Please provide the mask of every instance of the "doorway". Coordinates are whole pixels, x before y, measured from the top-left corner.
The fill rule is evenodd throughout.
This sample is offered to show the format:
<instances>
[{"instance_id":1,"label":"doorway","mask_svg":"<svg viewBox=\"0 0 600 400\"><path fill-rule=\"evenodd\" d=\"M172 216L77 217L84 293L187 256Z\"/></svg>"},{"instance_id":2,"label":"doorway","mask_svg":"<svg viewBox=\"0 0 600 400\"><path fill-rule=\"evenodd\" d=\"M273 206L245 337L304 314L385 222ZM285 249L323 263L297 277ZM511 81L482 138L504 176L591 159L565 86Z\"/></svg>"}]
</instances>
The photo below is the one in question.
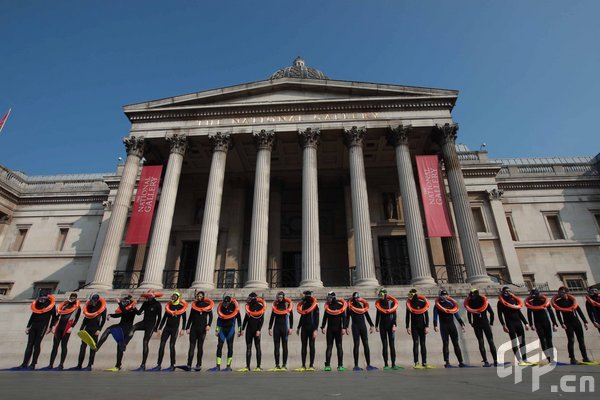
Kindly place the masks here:
<instances>
[{"instance_id":1,"label":"doorway","mask_svg":"<svg viewBox=\"0 0 600 400\"><path fill-rule=\"evenodd\" d=\"M405 236L390 236L388 237L379 237L378 242L379 246L380 262L379 280L384 285L409 285L411 281L410 263L408 255L407 241Z\"/></svg>"}]
</instances>

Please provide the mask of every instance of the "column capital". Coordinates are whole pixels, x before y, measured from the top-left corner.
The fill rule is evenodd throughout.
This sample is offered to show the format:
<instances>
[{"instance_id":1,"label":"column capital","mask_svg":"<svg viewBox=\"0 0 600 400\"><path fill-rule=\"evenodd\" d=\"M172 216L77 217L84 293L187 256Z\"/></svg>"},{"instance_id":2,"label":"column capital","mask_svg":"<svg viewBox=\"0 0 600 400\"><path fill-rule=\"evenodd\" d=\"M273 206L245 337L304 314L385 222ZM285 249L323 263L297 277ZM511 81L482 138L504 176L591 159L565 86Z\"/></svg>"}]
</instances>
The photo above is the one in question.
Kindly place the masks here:
<instances>
[{"instance_id":1,"label":"column capital","mask_svg":"<svg viewBox=\"0 0 600 400\"><path fill-rule=\"evenodd\" d=\"M145 145L145 141L144 137L129 136L123 139L123 143L125 144L126 150L128 155L133 155L141 158L143 155Z\"/></svg>"},{"instance_id":2,"label":"column capital","mask_svg":"<svg viewBox=\"0 0 600 400\"><path fill-rule=\"evenodd\" d=\"M396 127L391 127L390 125L387 135L387 141L388 145L395 147L402 145L408 145L408 136L412 131L413 129L411 125L403 125L401 124Z\"/></svg>"},{"instance_id":3,"label":"column capital","mask_svg":"<svg viewBox=\"0 0 600 400\"><path fill-rule=\"evenodd\" d=\"M0 216L0 224L10 224L11 220L11 216L7 214Z\"/></svg>"},{"instance_id":4,"label":"column capital","mask_svg":"<svg viewBox=\"0 0 600 400\"><path fill-rule=\"evenodd\" d=\"M438 134L441 145L449 142L456 142L457 134L459 126L455 123L451 124L446 122L444 125L435 124L434 131Z\"/></svg>"},{"instance_id":5,"label":"column capital","mask_svg":"<svg viewBox=\"0 0 600 400\"><path fill-rule=\"evenodd\" d=\"M217 132L208 136L208 137L212 152L222 151L223 152L227 152L232 146L232 142L230 134L221 132Z\"/></svg>"},{"instance_id":6,"label":"column capital","mask_svg":"<svg viewBox=\"0 0 600 400\"><path fill-rule=\"evenodd\" d=\"M263 129L257 132L253 132L253 136L258 150L265 149L271 151L273 147L275 140L275 134L274 130L267 130Z\"/></svg>"},{"instance_id":7,"label":"column capital","mask_svg":"<svg viewBox=\"0 0 600 400\"><path fill-rule=\"evenodd\" d=\"M366 136L367 131L366 127L358 127L354 126L349 129L344 129L344 143L348 148L356 146L363 147L363 141L365 134Z\"/></svg>"},{"instance_id":8,"label":"column capital","mask_svg":"<svg viewBox=\"0 0 600 400\"><path fill-rule=\"evenodd\" d=\"M314 129L308 128L304 130L298 130L299 136L299 140L300 144L303 148L310 147L317 148L320 143L320 129L318 128Z\"/></svg>"},{"instance_id":9,"label":"column capital","mask_svg":"<svg viewBox=\"0 0 600 400\"><path fill-rule=\"evenodd\" d=\"M488 194L490 200L501 200L502 197L504 193L504 191L499 189L494 188L490 190L487 190L487 194Z\"/></svg>"},{"instance_id":10,"label":"column capital","mask_svg":"<svg viewBox=\"0 0 600 400\"><path fill-rule=\"evenodd\" d=\"M103 201L102 204L105 212L110 211L112 211L113 205L113 201L109 200L105 200L107 201Z\"/></svg>"},{"instance_id":11,"label":"column capital","mask_svg":"<svg viewBox=\"0 0 600 400\"><path fill-rule=\"evenodd\" d=\"M176 153L182 155L184 155L187 148L187 139L186 135L180 134L173 134L165 138L167 142L170 146L171 153Z\"/></svg>"}]
</instances>

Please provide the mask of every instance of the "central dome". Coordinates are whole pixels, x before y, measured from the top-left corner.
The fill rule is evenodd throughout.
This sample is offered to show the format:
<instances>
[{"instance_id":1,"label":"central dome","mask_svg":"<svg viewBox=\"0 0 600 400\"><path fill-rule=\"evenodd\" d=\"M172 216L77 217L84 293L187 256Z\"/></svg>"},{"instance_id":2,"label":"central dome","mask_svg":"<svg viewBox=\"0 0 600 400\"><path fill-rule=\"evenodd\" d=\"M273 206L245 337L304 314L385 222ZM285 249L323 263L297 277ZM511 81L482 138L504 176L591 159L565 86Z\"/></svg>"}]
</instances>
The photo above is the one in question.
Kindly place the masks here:
<instances>
[{"instance_id":1,"label":"central dome","mask_svg":"<svg viewBox=\"0 0 600 400\"><path fill-rule=\"evenodd\" d=\"M310 67L306 66L304 61L301 57L297 57L294 61L292 66L286 67L281 69L277 71L271 75L270 79L293 78L312 79L316 79L325 80L329 79L325 74L318 70Z\"/></svg>"}]
</instances>

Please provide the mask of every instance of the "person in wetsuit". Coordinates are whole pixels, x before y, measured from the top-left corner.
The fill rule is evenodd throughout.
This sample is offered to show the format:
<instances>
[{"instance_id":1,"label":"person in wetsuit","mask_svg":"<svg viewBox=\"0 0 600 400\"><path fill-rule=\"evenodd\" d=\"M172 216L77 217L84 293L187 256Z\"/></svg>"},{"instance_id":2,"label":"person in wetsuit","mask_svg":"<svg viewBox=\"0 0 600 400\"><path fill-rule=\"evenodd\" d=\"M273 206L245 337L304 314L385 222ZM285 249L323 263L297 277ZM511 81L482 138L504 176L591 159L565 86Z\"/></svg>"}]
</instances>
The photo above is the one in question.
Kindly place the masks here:
<instances>
[{"instance_id":1,"label":"person in wetsuit","mask_svg":"<svg viewBox=\"0 0 600 400\"><path fill-rule=\"evenodd\" d=\"M530 290L530 300L527 304L528 308L527 313L528 321L531 329L536 331L542 348L549 362L553 362L553 331L556 332L558 325L553 311L550 307L550 303L546 301L546 298L541 298L539 291L536 289ZM529 308L532 306L536 308L540 307L542 309L537 309Z\"/></svg>"},{"instance_id":2,"label":"person in wetsuit","mask_svg":"<svg viewBox=\"0 0 600 400\"><path fill-rule=\"evenodd\" d=\"M301 315L298 323L297 332L301 339L301 354L302 366L298 371L315 371L314 365L315 357L315 342L319 324L319 309L317 299L313 296L311 291L305 291L303 294L303 298L299 306L299 311ZM307 348L311 349L310 350L309 368L306 367Z\"/></svg>"},{"instance_id":3,"label":"person in wetsuit","mask_svg":"<svg viewBox=\"0 0 600 400\"><path fill-rule=\"evenodd\" d=\"M117 354L115 367L108 370L113 371L117 371L121 370L123 355L126 348L129 336L129 332L133 326L133 322L137 314L137 309L135 306L135 302L130 294L124 297L123 299L117 300L118 306L115 313L109 315L109 318L120 318L120 323L109 326L103 333L97 345L96 351L98 351L111 334L113 330L121 329L124 340L121 342L117 343Z\"/></svg>"},{"instance_id":4,"label":"person in wetsuit","mask_svg":"<svg viewBox=\"0 0 600 400\"><path fill-rule=\"evenodd\" d=\"M502 326L504 331L508 333L513 344L513 351L519 363L527 363L526 356L526 351L525 332L523 328L524 323L525 330L529 330L528 322L523 315L519 307L519 301L513 295L509 287L506 286L502 288L497 305L498 317Z\"/></svg>"},{"instance_id":5,"label":"person in wetsuit","mask_svg":"<svg viewBox=\"0 0 600 400\"><path fill-rule=\"evenodd\" d=\"M598 330L600 333L600 299L599 290L593 286L588 289L588 294L586 297L586 309L589 318L591 322Z\"/></svg>"},{"instance_id":6,"label":"person in wetsuit","mask_svg":"<svg viewBox=\"0 0 600 400\"><path fill-rule=\"evenodd\" d=\"M220 371L220 368L222 360L222 349L225 342L227 342L227 365L224 371L231 371L231 365L233 358L233 347L235 335L236 323L239 331L241 332L241 318L237 301L229 296L224 296L223 300L218 307L218 315L215 333L218 339L216 358L216 366L208 370L212 372Z\"/></svg>"},{"instance_id":7,"label":"person in wetsuit","mask_svg":"<svg viewBox=\"0 0 600 400\"><path fill-rule=\"evenodd\" d=\"M497 366L497 353L492 331L491 326L493 326L494 318L494 314L493 309L486 299L480 295L478 289L473 288L468 295L468 301L469 307L473 310L477 310L482 309L480 312L474 312L467 310L468 322L473 327L475 335L477 339L484 367L489 367L490 365L487 358L484 340L484 334L488 344L492 357L494 366ZM481 308L487 304L485 309ZM490 314L489 321L487 314Z\"/></svg>"},{"instance_id":8,"label":"person in wetsuit","mask_svg":"<svg viewBox=\"0 0 600 400\"><path fill-rule=\"evenodd\" d=\"M202 366L203 350L203 346L206 335L212 325L213 319L213 314L211 304L205 298L205 293L202 291L198 291L195 295L195 301L192 306L186 327L186 330L189 336L189 346L187 364L188 368L191 369L193 359L196 346L197 346L197 357L195 369L196 371L200 371Z\"/></svg>"},{"instance_id":9,"label":"person in wetsuit","mask_svg":"<svg viewBox=\"0 0 600 400\"><path fill-rule=\"evenodd\" d=\"M37 363L41 350L41 344L42 340L46 334L51 332L51 327L56 321L57 317L54 297L47 291L42 289L38 293L36 300L34 300L31 306L32 313L28 321L25 332L28 336L27 346L24 355L23 361L19 368L23 369L28 368L34 370Z\"/></svg>"},{"instance_id":10,"label":"person in wetsuit","mask_svg":"<svg viewBox=\"0 0 600 400\"><path fill-rule=\"evenodd\" d=\"M449 357L449 342L451 339L455 354L459 363L459 367L465 367L463 360L462 354L458 339L459 339L458 332L453 319L456 319L461 327L462 332L465 333L465 325L458 312L445 311L454 309L456 305L448 299L448 292L445 290L441 290L433 312L434 325L434 329L437 333L438 319L439 319L440 332L443 344L443 356L446 368L450 368Z\"/></svg>"},{"instance_id":11,"label":"person in wetsuit","mask_svg":"<svg viewBox=\"0 0 600 400\"><path fill-rule=\"evenodd\" d=\"M421 359L421 367L427 367L427 360L426 337L428 333L429 319L428 311L420 312L414 312L416 311L425 309L427 306L427 302L419 297L416 289L410 289L408 296L407 311L405 321L407 332L412 338L413 342L413 354L414 366L418 368L419 354L419 349L420 347ZM408 308L408 304L409 302L412 309Z\"/></svg>"},{"instance_id":12,"label":"person in wetsuit","mask_svg":"<svg viewBox=\"0 0 600 400\"><path fill-rule=\"evenodd\" d=\"M250 366L252 354L253 343L256 349L256 358L257 362L255 371L261 371L261 359L262 355L261 350L261 344L260 340L261 336L261 331L264 321L265 304L258 301L258 297L256 293L252 291L249 295L246 301L246 309L256 315L251 315L247 312L243 320L242 329L238 336L245 334L246 346L246 367L240 370L240 372L245 372L250 371Z\"/></svg>"},{"instance_id":13,"label":"person in wetsuit","mask_svg":"<svg viewBox=\"0 0 600 400\"><path fill-rule=\"evenodd\" d=\"M107 315L106 304L98 294L92 294L89 300L83 308L83 312L84 316L83 321L80 327L80 331L86 331L96 342L107 319ZM82 341L80 348L78 359L78 363L74 370L82 370L85 357L86 349L88 345ZM90 354L88 364L84 370L91 371L93 366L96 353L95 349L90 349Z\"/></svg>"},{"instance_id":14,"label":"person in wetsuit","mask_svg":"<svg viewBox=\"0 0 600 400\"><path fill-rule=\"evenodd\" d=\"M379 332L382 345L382 355L384 362L384 370L397 370L401 368L396 365L395 334L397 327L397 300L390 296L385 288L381 288L378 293L378 299L375 304L377 309L376 314L375 328ZM391 363L391 367L388 363L388 353Z\"/></svg>"},{"instance_id":15,"label":"person in wetsuit","mask_svg":"<svg viewBox=\"0 0 600 400\"><path fill-rule=\"evenodd\" d=\"M153 333L157 332L162 313L162 308L160 302L157 300L153 291L149 291L141 296L145 298L145 301L137 312L137 315L143 315L143 320L136 323L129 332L127 340L129 342L137 331L144 331L143 341L142 362L138 370L143 371L145 368L149 352L149 342L152 337Z\"/></svg>"},{"instance_id":16,"label":"person in wetsuit","mask_svg":"<svg viewBox=\"0 0 600 400\"><path fill-rule=\"evenodd\" d=\"M359 365L359 352L360 342L362 341L367 370L377 369L371 365L370 354L370 350L368 340L368 335L374 331L374 325L368 311L368 304L365 305L358 292L354 292L348 302L347 317L350 324L351 321L351 328L353 340L354 371L359 371L364 370ZM367 322L369 325L369 329L367 329Z\"/></svg>"},{"instance_id":17,"label":"person in wetsuit","mask_svg":"<svg viewBox=\"0 0 600 400\"><path fill-rule=\"evenodd\" d=\"M53 342L49 365L48 365L47 369L52 369L58 352L58 347L61 346L61 354L60 363L57 369L62 371L64 368L64 362L66 358L68 350L68 342L73 328L78 321L81 313L80 303L77 299L77 293L72 292L69 297L69 300L62 303L58 310L58 320L52 329L54 333Z\"/></svg>"},{"instance_id":18,"label":"person in wetsuit","mask_svg":"<svg viewBox=\"0 0 600 400\"><path fill-rule=\"evenodd\" d=\"M337 300L335 292L329 292L327 295L326 306L321 325L321 329L322 333L326 334L326 358L324 371L331 371L330 363L331 359L334 341L335 341L338 361L338 371L345 371L343 364L343 353L342 338L347 332L347 327L348 323L345 310L348 304L343 300ZM327 331L324 330L327 326Z\"/></svg>"},{"instance_id":19,"label":"person in wetsuit","mask_svg":"<svg viewBox=\"0 0 600 400\"><path fill-rule=\"evenodd\" d=\"M181 294L176 291L171 295L171 301L166 304L165 308L165 312L160 323L158 332L160 335L160 342L157 361L157 365L151 370L160 371L164 355L167 340L169 340L170 364L168 370L175 371L176 351L175 347L178 336L185 334L183 329L186 325L186 314L187 304L181 298Z\"/></svg>"},{"instance_id":20,"label":"person in wetsuit","mask_svg":"<svg viewBox=\"0 0 600 400\"><path fill-rule=\"evenodd\" d=\"M286 300L284 292L281 291L277 293L275 302L273 304L273 310L269 322L269 335L273 336L274 344L274 352L275 366L274 370L279 371L287 371L288 345L288 336L292 334L293 330L293 314L291 306ZM280 364L280 344L283 350L282 359L282 364Z\"/></svg>"},{"instance_id":21,"label":"person in wetsuit","mask_svg":"<svg viewBox=\"0 0 600 400\"><path fill-rule=\"evenodd\" d=\"M586 331L588 327L587 321L580 307L569 296L567 287L560 287L558 291L558 299L554 299L555 308L557 306L564 309L571 308L575 308L571 311L567 311L557 310L557 316L561 326L566 331L568 342L567 346L571 365L572 364L577 364L574 352L574 348L575 336L577 340L582 357L582 362L590 362L587 353L584 337L584 332L579 318L583 321Z\"/></svg>"}]
</instances>

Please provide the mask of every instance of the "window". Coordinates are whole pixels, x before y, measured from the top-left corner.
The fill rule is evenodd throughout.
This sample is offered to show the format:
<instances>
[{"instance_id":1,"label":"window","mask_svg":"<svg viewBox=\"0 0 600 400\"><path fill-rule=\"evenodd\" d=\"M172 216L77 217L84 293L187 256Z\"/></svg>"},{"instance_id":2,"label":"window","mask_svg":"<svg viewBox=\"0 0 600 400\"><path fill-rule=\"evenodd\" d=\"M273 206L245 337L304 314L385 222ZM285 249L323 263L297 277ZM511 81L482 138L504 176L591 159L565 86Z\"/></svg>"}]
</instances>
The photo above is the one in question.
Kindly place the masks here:
<instances>
[{"instance_id":1,"label":"window","mask_svg":"<svg viewBox=\"0 0 600 400\"><path fill-rule=\"evenodd\" d=\"M63 251L66 241L69 230L69 227L65 226L59 226L59 235L57 239L56 246L56 250L59 251Z\"/></svg>"},{"instance_id":2,"label":"window","mask_svg":"<svg viewBox=\"0 0 600 400\"><path fill-rule=\"evenodd\" d=\"M508 213L506 215L506 219L511 237L513 241L518 241L518 238L516 234L516 230L514 224L512 216L512 214Z\"/></svg>"},{"instance_id":3,"label":"window","mask_svg":"<svg viewBox=\"0 0 600 400\"><path fill-rule=\"evenodd\" d=\"M594 212L594 217L599 233L600 231L600 212Z\"/></svg>"},{"instance_id":4,"label":"window","mask_svg":"<svg viewBox=\"0 0 600 400\"><path fill-rule=\"evenodd\" d=\"M564 240L565 236L561 225L559 216L556 212L551 214L545 214L545 216L548 227L551 240Z\"/></svg>"},{"instance_id":5,"label":"window","mask_svg":"<svg viewBox=\"0 0 600 400\"><path fill-rule=\"evenodd\" d=\"M480 207L473 207L471 208L475 225L477 233L483 233L487 232L487 228L486 227L482 208Z\"/></svg>"},{"instance_id":6,"label":"window","mask_svg":"<svg viewBox=\"0 0 600 400\"><path fill-rule=\"evenodd\" d=\"M564 286L568 288L571 291L581 291L586 290L587 286L587 281L585 273L558 273L562 281Z\"/></svg>"},{"instance_id":7,"label":"window","mask_svg":"<svg viewBox=\"0 0 600 400\"><path fill-rule=\"evenodd\" d=\"M17 235L13 244L11 248L11 252L12 251L20 252L21 251L30 226L17 226L18 230Z\"/></svg>"},{"instance_id":8,"label":"window","mask_svg":"<svg viewBox=\"0 0 600 400\"><path fill-rule=\"evenodd\" d=\"M396 193L390 192L382 193L382 202L384 214L386 220L399 220L398 212L398 208L397 199Z\"/></svg>"},{"instance_id":9,"label":"window","mask_svg":"<svg viewBox=\"0 0 600 400\"><path fill-rule=\"evenodd\" d=\"M531 290L535 288L535 281L534 274L523 274L524 284L527 289Z\"/></svg>"},{"instance_id":10,"label":"window","mask_svg":"<svg viewBox=\"0 0 600 400\"><path fill-rule=\"evenodd\" d=\"M45 290L49 292L50 293L55 293L56 289L58 285L58 282L54 281L41 281L39 282L35 282L33 288L33 298L37 297L38 294L40 290Z\"/></svg>"},{"instance_id":11,"label":"window","mask_svg":"<svg viewBox=\"0 0 600 400\"><path fill-rule=\"evenodd\" d=\"M15 282L0 282L0 295L7 296L9 295L14 283Z\"/></svg>"}]
</instances>

